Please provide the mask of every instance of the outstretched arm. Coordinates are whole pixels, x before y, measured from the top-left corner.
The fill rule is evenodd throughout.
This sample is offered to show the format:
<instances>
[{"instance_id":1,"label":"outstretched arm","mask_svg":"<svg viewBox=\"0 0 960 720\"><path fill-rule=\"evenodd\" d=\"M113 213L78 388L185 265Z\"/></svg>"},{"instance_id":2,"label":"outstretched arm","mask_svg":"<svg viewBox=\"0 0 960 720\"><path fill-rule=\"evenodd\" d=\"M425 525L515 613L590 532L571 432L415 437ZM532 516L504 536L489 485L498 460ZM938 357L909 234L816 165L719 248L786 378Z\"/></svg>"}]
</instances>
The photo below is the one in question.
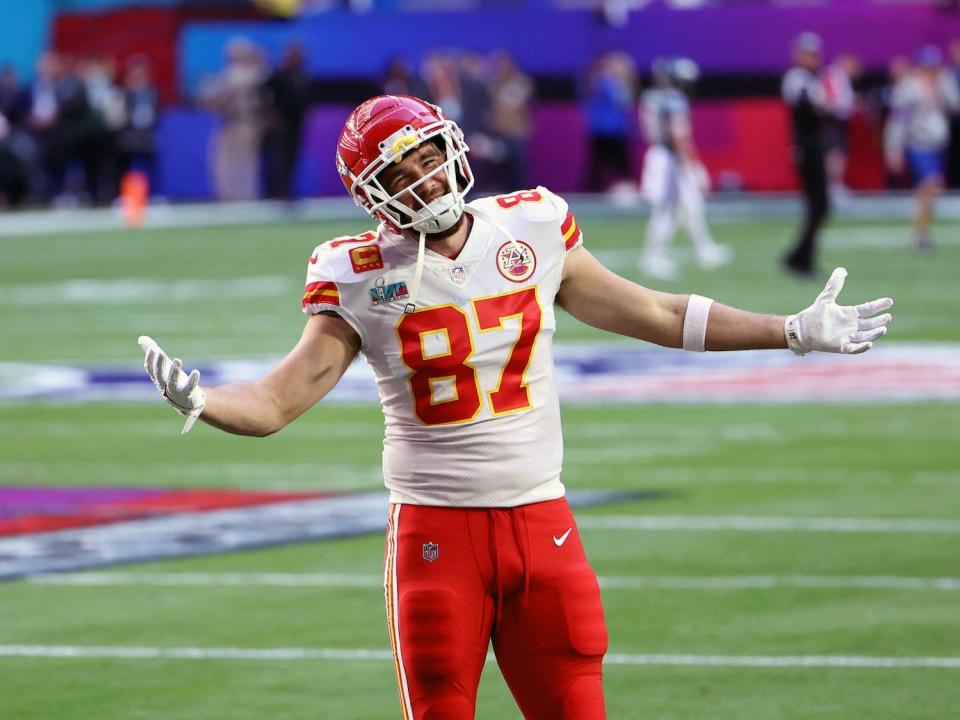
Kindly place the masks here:
<instances>
[{"instance_id":1,"label":"outstretched arm","mask_svg":"<svg viewBox=\"0 0 960 720\"><path fill-rule=\"evenodd\" d=\"M569 254L557 302L571 314L591 326L669 347L699 350L736 350L789 348L800 354L815 350L820 351L852 353L867 351L875 339L885 334L890 314L874 315L892 306L892 300L885 298L849 308L835 303L847 272L841 268L835 270L824 290L810 307L792 316L767 315L743 311L695 296L671 294L652 290L627 280L608 270L581 246Z\"/></svg>"},{"instance_id":2,"label":"outstretched arm","mask_svg":"<svg viewBox=\"0 0 960 720\"><path fill-rule=\"evenodd\" d=\"M360 340L355 331L340 317L323 314L312 316L307 322L299 342L277 366L261 379L248 383L234 383L211 388L199 386L199 373L195 370L188 375L183 371L179 360L171 361L151 338L144 336L138 341L146 354L145 369L168 402L179 412L187 417L183 432L187 432L197 417L213 426L234 434L264 436L277 432L325 396L339 380L359 351Z\"/></svg>"}]
</instances>

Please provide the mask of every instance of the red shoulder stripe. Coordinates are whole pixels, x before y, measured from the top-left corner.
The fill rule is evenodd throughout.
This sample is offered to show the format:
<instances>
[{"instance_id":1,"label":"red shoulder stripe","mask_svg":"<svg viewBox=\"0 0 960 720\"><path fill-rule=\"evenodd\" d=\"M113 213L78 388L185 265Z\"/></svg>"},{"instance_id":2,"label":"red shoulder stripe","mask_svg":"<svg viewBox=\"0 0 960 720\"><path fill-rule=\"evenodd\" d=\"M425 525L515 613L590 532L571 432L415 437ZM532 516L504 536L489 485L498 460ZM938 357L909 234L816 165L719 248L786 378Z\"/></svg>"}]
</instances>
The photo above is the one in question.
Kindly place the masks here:
<instances>
[{"instance_id":1,"label":"red shoulder stripe","mask_svg":"<svg viewBox=\"0 0 960 720\"><path fill-rule=\"evenodd\" d=\"M563 235L565 247L568 250L575 246L582 236L580 229L575 220L574 220L569 228Z\"/></svg>"},{"instance_id":2,"label":"red shoulder stripe","mask_svg":"<svg viewBox=\"0 0 960 720\"><path fill-rule=\"evenodd\" d=\"M340 294L335 283L331 282L322 281L308 284L305 289L304 295L302 299L302 307L312 304L318 304L323 303L335 305L340 305Z\"/></svg>"}]
</instances>

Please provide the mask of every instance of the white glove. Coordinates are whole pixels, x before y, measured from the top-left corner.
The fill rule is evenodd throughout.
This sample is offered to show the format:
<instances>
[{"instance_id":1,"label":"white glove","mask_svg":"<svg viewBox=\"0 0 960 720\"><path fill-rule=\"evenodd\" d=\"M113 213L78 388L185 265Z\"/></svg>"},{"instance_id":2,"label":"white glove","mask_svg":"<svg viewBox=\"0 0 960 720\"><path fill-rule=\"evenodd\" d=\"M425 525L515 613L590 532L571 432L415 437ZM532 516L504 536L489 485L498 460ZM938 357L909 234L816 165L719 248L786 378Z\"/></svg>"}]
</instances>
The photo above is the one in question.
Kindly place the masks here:
<instances>
[{"instance_id":1,"label":"white glove","mask_svg":"<svg viewBox=\"0 0 960 720\"><path fill-rule=\"evenodd\" d=\"M876 314L891 307L893 303L892 298L881 298L854 306L840 306L835 301L843 286L847 273L845 268L839 267L834 270L822 291L811 306L796 314L788 317L785 322L785 336L789 348L799 356L814 351L853 354L861 353L871 348L874 340L886 334L888 324L892 317L890 313Z\"/></svg>"},{"instance_id":2,"label":"white glove","mask_svg":"<svg viewBox=\"0 0 960 720\"><path fill-rule=\"evenodd\" d=\"M178 412L187 418L180 434L188 433L205 407L205 394L199 386L200 372L195 369L188 375L183 371L181 359L171 360L150 336L140 336L137 343L145 353L144 367L149 377L168 403Z\"/></svg>"}]
</instances>

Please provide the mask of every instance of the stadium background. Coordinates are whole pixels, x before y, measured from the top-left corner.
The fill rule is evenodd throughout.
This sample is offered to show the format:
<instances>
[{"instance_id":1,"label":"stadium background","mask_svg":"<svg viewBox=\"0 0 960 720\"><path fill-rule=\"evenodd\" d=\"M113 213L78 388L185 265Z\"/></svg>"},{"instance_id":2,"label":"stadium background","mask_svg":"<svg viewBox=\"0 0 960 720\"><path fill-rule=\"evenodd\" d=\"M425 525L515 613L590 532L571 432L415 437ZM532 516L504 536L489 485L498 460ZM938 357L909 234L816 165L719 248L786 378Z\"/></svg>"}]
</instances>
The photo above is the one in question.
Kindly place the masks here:
<instances>
[{"instance_id":1,"label":"stadium background","mask_svg":"<svg viewBox=\"0 0 960 720\"><path fill-rule=\"evenodd\" d=\"M781 275L777 263L798 222L785 109L776 96L793 36L806 29L823 35L827 58L854 51L865 64L861 98L884 86L888 60L931 41L944 49L960 35L960 14L951 3L836 0L801 6L762 2L642 3L481 2L437 2L305 3L303 15L281 18L247 2L38 1L0 4L0 26L8 30L0 56L26 83L44 49L75 56L148 57L160 99L151 203L142 229L126 229L118 208L45 207L37 199L0 215L0 575L0 716L15 718L398 717L378 577L382 553L378 463L382 422L369 379L357 365L339 392L279 435L263 440L233 438L202 426L185 438L142 374L136 336L146 332L216 381L255 376L293 344L303 323L297 309L303 263L316 243L370 226L342 193L331 163L333 138L351 104L379 90L386 61L400 53L416 68L434 50L510 51L537 87L528 179L569 195L589 245L608 266L635 280L646 208L623 194L582 194L588 151L582 88L592 62L610 50L624 50L636 63L645 87L650 59L665 52L691 56L703 69L693 128L714 181L731 180L710 207L716 236L738 253L734 265L708 274L686 261L681 281L656 286L705 294L742 307L785 313L807 306L818 288ZM888 186L879 151L879 128L865 100L854 123L847 181L854 194L837 211L823 238L823 266L845 265L851 273L842 300L891 295L897 300L890 336L865 357L795 359L785 353L697 357L618 341L561 316L557 339L567 448L565 479L571 490L637 493L579 510L583 538L603 586L612 646L606 673L611 718L947 718L960 706L958 614L960 529L960 333L954 287L959 251L956 198L942 201L933 257L909 250L909 196ZM292 41L304 43L312 93L296 170L295 201L216 205L207 148L219 121L195 97L236 36L247 37L273 65ZM478 718L518 716L493 666L483 676ZM634 158L644 150L640 135L632 135Z\"/></svg>"}]
</instances>

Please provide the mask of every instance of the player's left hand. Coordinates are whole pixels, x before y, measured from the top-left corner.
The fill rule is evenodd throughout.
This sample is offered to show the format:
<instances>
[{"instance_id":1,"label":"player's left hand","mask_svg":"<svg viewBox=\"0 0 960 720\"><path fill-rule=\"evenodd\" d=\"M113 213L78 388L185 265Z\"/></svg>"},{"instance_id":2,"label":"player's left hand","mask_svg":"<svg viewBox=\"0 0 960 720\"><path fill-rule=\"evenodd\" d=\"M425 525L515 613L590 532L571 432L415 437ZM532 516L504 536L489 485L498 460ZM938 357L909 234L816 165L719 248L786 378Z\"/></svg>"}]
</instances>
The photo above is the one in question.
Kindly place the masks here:
<instances>
[{"instance_id":1,"label":"player's left hand","mask_svg":"<svg viewBox=\"0 0 960 720\"><path fill-rule=\"evenodd\" d=\"M811 306L794 315L788 316L785 322L785 334L788 346L796 355L803 355L810 351L856 354L869 350L876 339L886 334L888 324L893 316L889 313L877 314L893 306L893 299L886 297L853 306L840 306L836 301L848 273L845 268L839 267L834 270L822 291Z\"/></svg>"},{"instance_id":2,"label":"player's left hand","mask_svg":"<svg viewBox=\"0 0 960 720\"><path fill-rule=\"evenodd\" d=\"M186 418L181 434L188 433L204 409L206 400L205 393L199 386L200 372L195 369L188 374L183 370L181 359L171 360L154 339L148 336L139 336L138 343L145 354L144 367L149 377L165 399L175 410Z\"/></svg>"}]
</instances>

